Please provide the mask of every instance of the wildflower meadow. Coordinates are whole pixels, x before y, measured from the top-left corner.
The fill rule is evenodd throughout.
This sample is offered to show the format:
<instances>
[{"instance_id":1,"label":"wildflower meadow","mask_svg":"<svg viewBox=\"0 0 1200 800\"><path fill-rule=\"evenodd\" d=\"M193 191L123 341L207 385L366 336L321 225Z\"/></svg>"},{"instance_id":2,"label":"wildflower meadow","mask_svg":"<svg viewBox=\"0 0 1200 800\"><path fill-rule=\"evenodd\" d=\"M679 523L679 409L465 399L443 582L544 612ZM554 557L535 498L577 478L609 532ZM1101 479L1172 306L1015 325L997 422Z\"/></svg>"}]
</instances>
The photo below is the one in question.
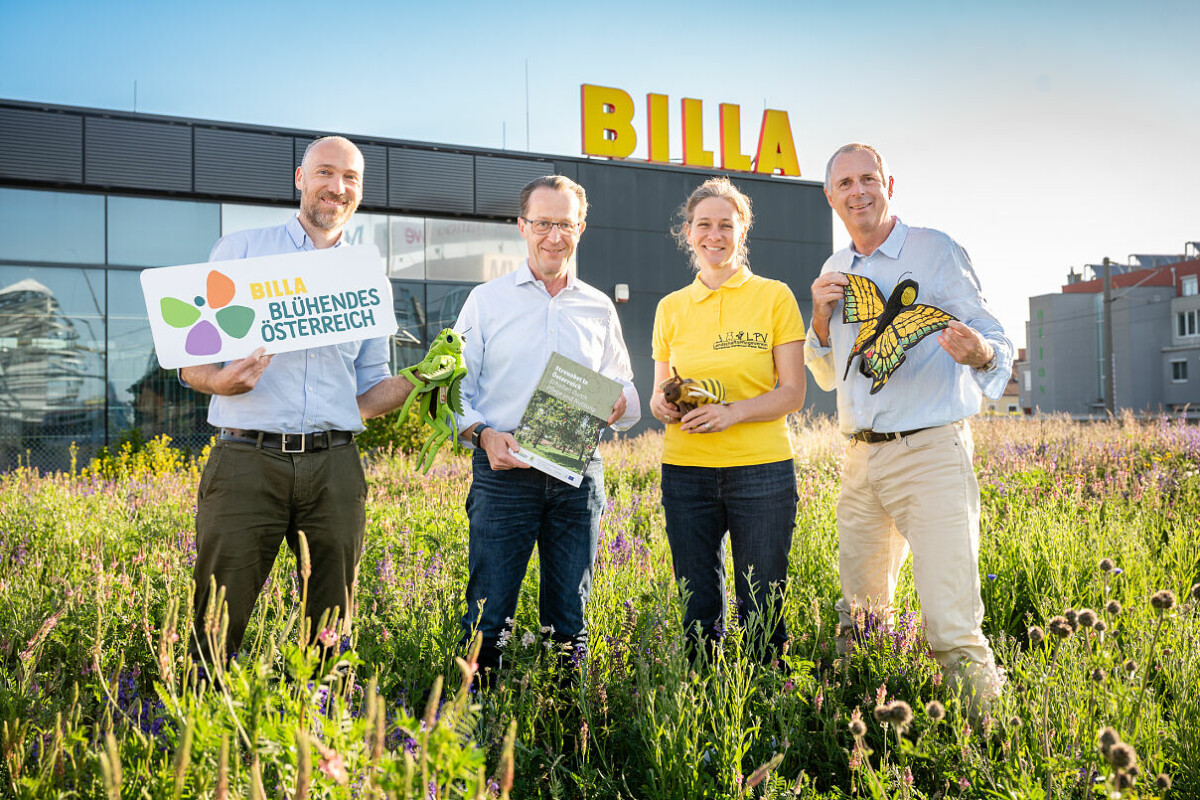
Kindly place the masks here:
<instances>
[{"instance_id":1,"label":"wildflower meadow","mask_svg":"<svg viewBox=\"0 0 1200 800\"><path fill-rule=\"evenodd\" d=\"M0 798L782 798L789 797L1003 798L1200 797L1200 475L1200 430L1175 418L1078 424L1063 418L973 420L983 507L980 565L988 633L1009 682L988 714L972 719L927 651L909 570L902 574L893 629L865 620L848 655L836 653L837 539L834 521L842 443L832 422L797 419L792 436L801 498L783 609L793 640L779 664L762 665L742 653L749 632L735 623L711 660L689 661L659 501L660 435L608 441L603 446L608 506L588 614L592 652L576 671L558 657L548 633L537 626L537 566L533 560L505 646L506 666L483 691L472 681L473 657L458 646L466 572L468 458L443 454L426 477L403 454L370 454L367 538L350 636L321 629L322 647L305 647L296 613L304 587L295 557L284 548L258 605L242 653L206 674L188 658L195 489L203 457L184 456L163 440L60 474L20 468L0 477ZM764 624L756 611L744 626Z\"/></svg>"}]
</instances>

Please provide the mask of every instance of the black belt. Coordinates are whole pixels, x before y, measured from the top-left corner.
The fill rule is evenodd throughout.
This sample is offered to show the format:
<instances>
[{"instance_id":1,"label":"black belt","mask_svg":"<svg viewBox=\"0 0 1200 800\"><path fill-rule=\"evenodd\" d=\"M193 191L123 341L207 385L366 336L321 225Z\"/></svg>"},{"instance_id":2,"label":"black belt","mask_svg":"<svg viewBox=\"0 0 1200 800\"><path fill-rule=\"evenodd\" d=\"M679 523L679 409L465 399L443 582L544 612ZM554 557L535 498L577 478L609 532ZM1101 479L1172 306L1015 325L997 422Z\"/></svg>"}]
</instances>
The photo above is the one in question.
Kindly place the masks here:
<instances>
[{"instance_id":1,"label":"black belt","mask_svg":"<svg viewBox=\"0 0 1200 800\"><path fill-rule=\"evenodd\" d=\"M869 429L856 432L850 437L854 440L870 444L875 444L892 441L897 439L907 437L929 428L925 427L899 432L877 432Z\"/></svg>"},{"instance_id":2,"label":"black belt","mask_svg":"<svg viewBox=\"0 0 1200 800\"><path fill-rule=\"evenodd\" d=\"M231 428L222 428L218 438L223 441L227 441L251 444L261 448L279 450L285 453L300 453L320 451L348 444L354 441L354 433L337 430L306 433L277 433Z\"/></svg>"}]
</instances>

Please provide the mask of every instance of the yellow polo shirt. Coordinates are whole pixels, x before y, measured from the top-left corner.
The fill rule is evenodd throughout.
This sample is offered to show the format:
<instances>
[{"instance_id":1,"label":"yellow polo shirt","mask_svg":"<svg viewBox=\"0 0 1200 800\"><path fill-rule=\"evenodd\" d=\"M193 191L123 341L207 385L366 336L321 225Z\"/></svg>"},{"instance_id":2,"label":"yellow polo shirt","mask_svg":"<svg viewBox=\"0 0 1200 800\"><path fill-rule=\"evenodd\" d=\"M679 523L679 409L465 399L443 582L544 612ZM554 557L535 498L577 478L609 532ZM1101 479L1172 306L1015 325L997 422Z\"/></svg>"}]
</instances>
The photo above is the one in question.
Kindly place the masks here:
<instances>
[{"instance_id":1,"label":"yellow polo shirt","mask_svg":"<svg viewBox=\"0 0 1200 800\"><path fill-rule=\"evenodd\" d=\"M713 291L696 278L692 284L664 297L657 306L653 332L652 354L655 361L669 363L683 378L716 379L723 384L728 402L756 397L775 388L777 380L772 350L775 346L805 340L804 322L793 294L786 284L754 275L745 267ZM678 424L666 425L663 463L681 466L725 467L776 462L793 458L785 417L770 421L741 423L727 430L709 434L682 433Z\"/></svg>"}]
</instances>

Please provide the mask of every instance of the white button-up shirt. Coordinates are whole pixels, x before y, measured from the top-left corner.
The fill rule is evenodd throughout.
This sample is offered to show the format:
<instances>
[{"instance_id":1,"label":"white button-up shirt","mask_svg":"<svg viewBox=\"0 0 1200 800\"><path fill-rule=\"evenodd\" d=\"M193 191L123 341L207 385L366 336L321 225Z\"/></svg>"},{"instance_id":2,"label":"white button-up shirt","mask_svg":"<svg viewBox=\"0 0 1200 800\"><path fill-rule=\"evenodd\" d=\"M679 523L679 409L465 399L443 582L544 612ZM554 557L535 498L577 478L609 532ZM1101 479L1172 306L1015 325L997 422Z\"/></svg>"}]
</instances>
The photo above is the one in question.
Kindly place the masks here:
<instances>
[{"instance_id":1,"label":"white button-up shirt","mask_svg":"<svg viewBox=\"0 0 1200 800\"><path fill-rule=\"evenodd\" d=\"M552 352L556 352L622 384L627 406L625 413L612 427L625 431L640 419L641 409L630 360L613 302L603 293L570 274L566 287L553 297L531 271L527 261L514 272L476 287L470 294L453 328L465 338L465 360L468 372L462 383L464 413L456 418L459 432L481 422L501 431L512 431L517 427Z\"/></svg>"}]
</instances>

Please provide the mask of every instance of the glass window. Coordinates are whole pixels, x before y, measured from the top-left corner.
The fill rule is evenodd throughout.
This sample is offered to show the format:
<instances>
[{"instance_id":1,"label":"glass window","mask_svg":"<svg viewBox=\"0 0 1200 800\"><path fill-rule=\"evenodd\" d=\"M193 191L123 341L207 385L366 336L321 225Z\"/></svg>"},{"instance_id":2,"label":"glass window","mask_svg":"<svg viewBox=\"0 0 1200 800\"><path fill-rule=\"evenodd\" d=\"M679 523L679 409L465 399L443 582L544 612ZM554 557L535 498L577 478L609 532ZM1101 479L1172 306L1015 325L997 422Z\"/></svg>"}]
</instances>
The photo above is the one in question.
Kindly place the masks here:
<instances>
[{"instance_id":1,"label":"glass window","mask_svg":"<svg viewBox=\"0 0 1200 800\"><path fill-rule=\"evenodd\" d=\"M1200 287L1198 287L1198 275L1187 275L1182 277L1181 282L1181 292L1183 296L1193 296L1200 293Z\"/></svg>"},{"instance_id":2,"label":"glass window","mask_svg":"<svg viewBox=\"0 0 1200 800\"><path fill-rule=\"evenodd\" d=\"M105 348L105 294L103 269L0 266L0 470L12 468L27 451L35 464L47 469L67 469L70 465L70 447L73 442L79 445L79 457L85 463L106 440L106 399L111 388L106 379Z\"/></svg>"},{"instance_id":3,"label":"glass window","mask_svg":"<svg viewBox=\"0 0 1200 800\"><path fill-rule=\"evenodd\" d=\"M396 278L420 280L425 278L425 219L417 217L404 217L392 216L390 220L390 236L389 275Z\"/></svg>"},{"instance_id":4,"label":"glass window","mask_svg":"<svg viewBox=\"0 0 1200 800\"><path fill-rule=\"evenodd\" d=\"M0 189L0 216L5 222L5 235L0 238L0 260L20 261L104 264L105 251L104 196L14 189Z\"/></svg>"},{"instance_id":5,"label":"glass window","mask_svg":"<svg viewBox=\"0 0 1200 800\"><path fill-rule=\"evenodd\" d=\"M426 276L429 280L461 281L481 283L511 272L518 268L527 254L527 248L516 224L457 220L429 219L427 223Z\"/></svg>"},{"instance_id":6,"label":"glass window","mask_svg":"<svg viewBox=\"0 0 1200 800\"><path fill-rule=\"evenodd\" d=\"M1197 332L1197 311L1193 310L1192 311L1178 312L1176 316L1177 322L1177 336L1182 337L1195 336Z\"/></svg>"},{"instance_id":7,"label":"glass window","mask_svg":"<svg viewBox=\"0 0 1200 800\"><path fill-rule=\"evenodd\" d=\"M386 269L389 250L389 217L382 215L355 213L343 230L343 240L346 245L353 245L374 244L380 254L382 267Z\"/></svg>"},{"instance_id":8,"label":"glass window","mask_svg":"<svg viewBox=\"0 0 1200 800\"><path fill-rule=\"evenodd\" d=\"M221 236L237 231L284 224L297 214L297 207L262 206L234 204L221 204Z\"/></svg>"},{"instance_id":9,"label":"glass window","mask_svg":"<svg viewBox=\"0 0 1200 800\"><path fill-rule=\"evenodd\" d=\"M1187 361L1185 360L1171 361L1172 373L1172 382L1186 382L1188 377L1187 372Z\"/></svg>"},{"instance_id":10,"label":"glass window","mask_svg":"<svg viewBox=\"0 0 1200 800\"><path fill-rule=\"evenodd\" d=\"M401 369L416 363L423 357L428 346L428 340L425 336L426 315L425 310L425 285L420 282L409 282L393 281L393 296L395 313L399 329L392 339L392 357L394 369Z\"/></svg>"},{"instance_id":11,"label":"glass window","mask_svg":"<svg viewBox=\"0 0 1200 800\"><path fill-rule=\"evenodd\" d=\"M139 277L137 272L114 270L107 274L109 306L108 333L108 362L110 439L115 440L130 429L137 428L146 440L167 433L175 444L197 451L211 438L213 430L207 423L208 397L184 387L178 382L176 370L161 369L155 354Z\"/></svg>"},{"instance_id":12,"label":"glass window","mask_svg":"<svg viewBox=\"0 0 1200 800\"><path fill-rule=\"evenodd\" d=\"M196 263L206 261L213 246L220 235L220 205L211 203L110 196L108 200L108 264L154 267Z\"/></svg>"},{"instance_id":13,"label":"glass window","mask_svg":"<svg viewBox=\"0 0 1200 800\"><path fill-rule=\"evenodd\" d=\"M432 341L442 329L453 326L470 292L474 285L426 283L426 315L426 341Z\"/></svg>"}]
</instances>

